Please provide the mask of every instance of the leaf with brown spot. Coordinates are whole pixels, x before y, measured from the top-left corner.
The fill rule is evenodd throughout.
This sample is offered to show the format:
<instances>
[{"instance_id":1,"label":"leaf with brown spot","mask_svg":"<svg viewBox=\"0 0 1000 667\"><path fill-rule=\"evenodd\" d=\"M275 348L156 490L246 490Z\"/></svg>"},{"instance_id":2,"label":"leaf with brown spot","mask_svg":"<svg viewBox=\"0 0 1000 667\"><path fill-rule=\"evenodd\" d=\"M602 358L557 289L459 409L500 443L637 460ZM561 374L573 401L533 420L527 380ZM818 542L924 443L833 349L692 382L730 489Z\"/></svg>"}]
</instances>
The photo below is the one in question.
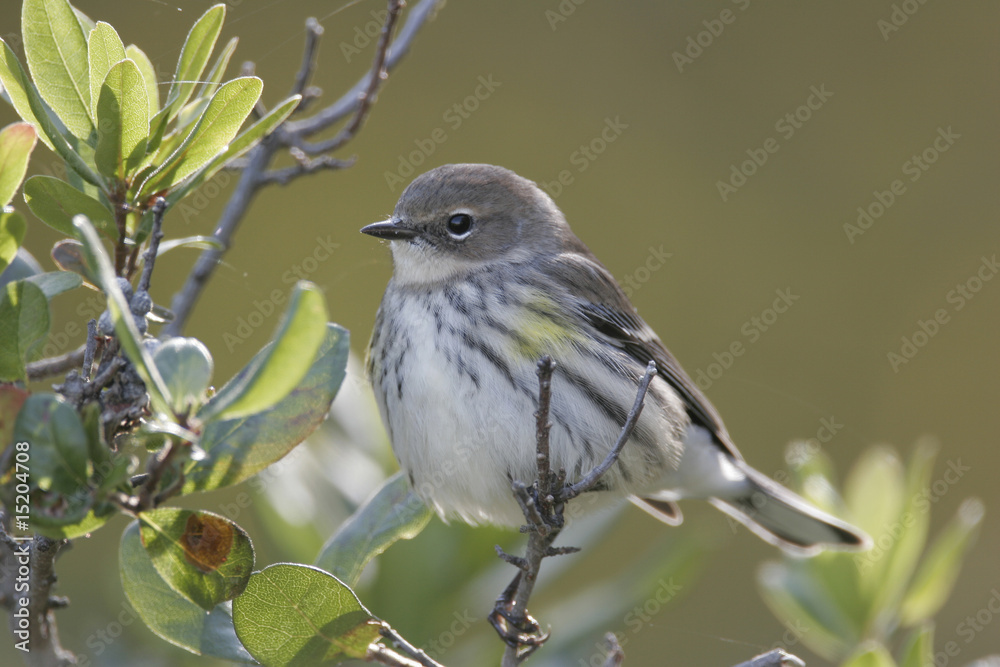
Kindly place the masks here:
<instances>
[{"instance_id":1,"label":"leaf with brown spot","mask_svg":"<svg viewBox=\"0 0 1000 667\"><path fill-rule=\"evenodd\" d=\"M225 518L208 512L186 510L175 508L162 508L139 514L141 541L158 573L171 588L207 611L224 601L232 599L243 591L253 568L254 554L250 539L242 528Z\"/></svg>"}]
</instances>

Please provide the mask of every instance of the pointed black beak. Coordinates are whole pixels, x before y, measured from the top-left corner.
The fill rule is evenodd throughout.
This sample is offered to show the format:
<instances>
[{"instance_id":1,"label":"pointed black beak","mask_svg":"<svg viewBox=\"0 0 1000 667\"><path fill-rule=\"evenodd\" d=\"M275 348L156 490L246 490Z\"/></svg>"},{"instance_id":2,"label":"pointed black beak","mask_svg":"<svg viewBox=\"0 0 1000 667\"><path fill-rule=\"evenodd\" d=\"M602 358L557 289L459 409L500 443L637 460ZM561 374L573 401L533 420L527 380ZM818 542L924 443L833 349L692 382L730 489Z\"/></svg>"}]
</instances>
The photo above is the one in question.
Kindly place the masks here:
<instances>
[{"instance_id":1,"label":"pointed black beak","mask_svg":"<svg viewBox=\"0 0 1000 667\"><path fill-rule=\"evenodd\" d=\"M409 240L417 236L417 232L410 228L401 225L401 221L392 218L385 221L373 223L362 228L361 232L381 239L390 240Z\"/></svg>"}]
</instances>

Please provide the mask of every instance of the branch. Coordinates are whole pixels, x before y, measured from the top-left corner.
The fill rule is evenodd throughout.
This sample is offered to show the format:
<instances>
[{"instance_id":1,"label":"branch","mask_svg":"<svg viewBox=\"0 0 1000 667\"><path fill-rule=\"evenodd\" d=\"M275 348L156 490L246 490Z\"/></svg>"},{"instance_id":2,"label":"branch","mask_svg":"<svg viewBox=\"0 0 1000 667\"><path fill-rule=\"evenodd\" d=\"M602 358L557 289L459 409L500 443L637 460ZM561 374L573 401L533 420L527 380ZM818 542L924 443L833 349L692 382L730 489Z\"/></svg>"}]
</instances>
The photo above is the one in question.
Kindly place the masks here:
<instances>
[{"instance_id":1,"label":"branch","mask_svg":"<svg viewBox=\"0 0 1000 667\"><path fill-rule=\"evenodd\" d=\"M171 301L174 319L163 328L161 337L180 336L197 301L224 254L231 246L233 236L243 220L251 202L260 189L271 184L285 185L295 178L322 170L344 168L353 163L324 155L314 159L308 157L340 147L356 136L369 112L375 95L386 75L405 55L417 33L441 0L423 0L410 11L404 25L390 45L391 34L400 13L403 0L389 0L389 9L370 71L339 99L307 119L287 121L248 153L239 181L222 214L214 235L220 247L203 251L183 286ZM304 95L298 110L302 110L307 99L315 98L314 89L307 87L315 66L315 57L322 28L313 18L306 23L306 42L302 62L291 91ZM336 137L320 145L309 144L304 138L328 128L351 113L355 116ZM285 148L299 150L292 153L297 162L294 166L277 170L268 168L276 154Z\"/></svg>"},{"instance_id":2,"label":"branch","mask_svg":"<svg viewBox=\"0 0 1000 667\"><path fill-rule=\"evenodd\" d=\"M0 550L4 583L3 604L9 611L9 626L16 643L26 640L28 651L23 656L28 667L62 667L76 664L75 656L61 646L53 609L66 606L66 600L51 596L52 587L55 582L54 563L59 551L70 544L69 540L54 540L37 534L29 541L12 538L4 529L0 527ZM28 570L26 581L28 590L15 593L14 581L26 582L22 574L25 566ZM27 597L27 605L21 605L20 601ZM27 627L22 627L22 622L26 623Z\"/></svg>"},{"instance_id":3,"label":"branch","mask_svg":"<svg viewBox=\"0 0 1000 667\"><path fill-rule=\"evenodd\" d=\"M49 377L64 374L70 370L79 366L84 361L85 346L81 346L77 349L59 356L28 363L26 369L28 380L40 380Z\"/></svg>"},{"instance_id":4,"label":"branch","mask_svg":"<svg viewBox=\"0 0 1000 667\"><path fill-rule=\"evenodd\" d=\"M536 457L538 478L530 489L517 479L512 484L512 489L527 521L521 531L530 533L523 557L510 556L497 547L499 557L521 570L497 600L489 620L507 645L502 662L502 667L517 667L550 637L527 612L527 605L544 558L579 551L574 547L552 547L564 524L563 512L567 501L593 488L601 477L614 465L625 444L631 436L642 410L649 384L656 373L656 363L650 362L639 385L633 406L614 446L605 459L576 484L565 484L566 472L561 468L557 474L551 470L549 443L551 392L551 380L556 364L548 355L538 361L539 393L538 409L535 414L536 424ZM611 647L607 665L619 665L624 656L616 642Z\"/></svg>"}]
</instances>

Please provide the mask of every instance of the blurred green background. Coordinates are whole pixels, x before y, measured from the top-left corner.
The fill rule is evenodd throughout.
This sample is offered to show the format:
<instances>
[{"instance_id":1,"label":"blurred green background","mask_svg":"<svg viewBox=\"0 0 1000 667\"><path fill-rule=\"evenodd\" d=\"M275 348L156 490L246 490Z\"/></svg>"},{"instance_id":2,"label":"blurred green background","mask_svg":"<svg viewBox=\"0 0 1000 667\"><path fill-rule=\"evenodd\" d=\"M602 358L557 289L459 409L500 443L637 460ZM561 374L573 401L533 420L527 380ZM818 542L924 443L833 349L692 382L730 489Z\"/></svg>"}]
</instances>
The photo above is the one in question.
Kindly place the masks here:
<instances>
[{"instance_id":1,"label":"blurred green background","mask_svg":"<svg viewBox=\"0 0 1000 667\"><path fill-rule=\"evenodd\" d=\"M389 214L404 184L426 169L449 162L490 162L547 185L575 230L624 284L633 284L633 302L693 377L705 372L703 385L747 458L765 473L781 472L787 442L819 437L841 473L871 444L888 442L905 451L925 433L943 445L934 480L942 480L950 462L968 469L956 480L938 485L931 525L940 526L970 494L983 497L988 511L981 536L938 623L936 644L958 641L957 666L1000 649L1000 621L987 605L1000 586L1000 511L996 345L1000 316L1000 199L997 131L1000 6L994 3L900 2L764 3L751 0L704 2L452 2L420 34L409 57L391 76L360 138L342 155L359 157L351 170L323 173L262 191L195 313L186 333L203 339L215 356L217 385L238 370L274 331L280 308L247 336L240 324L301 275L325 288L332 317L352 331L354 349L362 354L390 268L387 249L356 230ZM537 656L541 664L586 664L603 629L626 632L628 665L731 665L772 647L786 631L760 601L754 580L757 567L775 551L706 505L685 502L685 526L671 530L630 509L594 518L567 542L588 543L587 554L549 567L572 569L540 595L536 614L565 634L583 608L617 609L581 643L582 653L555 663L555 645ZM493 565L492 542L516 543L510 534L443 525L436 519L423 535L390 551L362 589L363 599L418 645L457 637L457 648L438 652L445 664L483 664L501 653L483 619L510 572ZM307 454L264 483L269 502L252 503L238 518L256 542L259 566L280 560L310 561L322 540L378 480L376 461L388 465L383 436L348 424L330 427L340 445L318 437ZM268 104L283 98L300 63L305 18L316 15L325 27L316 79L329 103L367 70L381 1L231 0L223 37L240 36L235 62L253 60ZM118 521L76 544L61 560L59 589L73 604L59 615L64 643L95 664L206 664L162 642L127 614L117 577ZM144 49L167 81L188 28L211 2L77 0L77 6ZM168 237L210 233L236 177L224 175L165 220ZM181 249L157 264L152 296L167 306L197 255ZM595 578L628 577L636 562L649 577L602 589L562 611L555 605ZM370 417L370 391L356 373L334 407ZM79 345L59 337L89 306L63 299L53 325L53 352ZM682 590L639 624L628 611L655 598L672 575ZM0 5L0 34L19 52L19 1ZM46 267L55 233L40 224L30 225L26 245ZM303 477L318 477L316 459L329 465L326 494L308 495ZM189 499L216 512L244 489ZM787 312L771 317L777 289L797 297ZM44 172L55 158L39 146L29 171ZM976 615L983 629L969 638L960 625ZM16 653L3 641L0 662L15 665ZM813 665L824 661L786 640ZM873 216L857 229L860 206ZM16 119L4 104L0 125ZM694 559L702 574L688 583ZM724 354L740 341L741 356Z\"/></svg>"}]
</instances>

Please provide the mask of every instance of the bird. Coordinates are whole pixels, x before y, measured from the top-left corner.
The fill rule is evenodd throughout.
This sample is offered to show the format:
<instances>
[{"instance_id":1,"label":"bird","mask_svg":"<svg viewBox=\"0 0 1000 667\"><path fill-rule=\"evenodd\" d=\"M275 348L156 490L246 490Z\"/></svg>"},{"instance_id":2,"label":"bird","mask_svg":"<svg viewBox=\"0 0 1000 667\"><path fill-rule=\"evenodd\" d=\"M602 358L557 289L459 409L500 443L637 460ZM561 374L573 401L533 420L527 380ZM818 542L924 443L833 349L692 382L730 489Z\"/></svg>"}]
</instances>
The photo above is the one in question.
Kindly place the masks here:
<instances>
[{"instance_id":1,"label":"bird","mask_svg":"<svg viewBox=\"0 0 1000 667\"><path fill-rule=\"evenodd\" d=\"M747 464L716 409L640 315L610 272L572 230L552 198L532 181L502 167L485 164L445 164L419 176L403 191L389 219L365 226L360 232L388 242L394 270L379 305L365 366L395 455L414 492L444 519L508 527L524 524L522 509L510 488L515 479L528 484L537 476L534 413L538 406L537 361L546 354L552 358L550 455L552 468L565 470L567 482L578 481L608 456L624 423L650 360L657 372L649 384L640 418L614 465L601 477L594 491L569 502L569 513L586 512L626 498L669 525L682 522L678 500L704 499L789 554L807 557L825 549L864 550L871 541L862 531L820 509Z\"/></svg>"}]
</instances>

